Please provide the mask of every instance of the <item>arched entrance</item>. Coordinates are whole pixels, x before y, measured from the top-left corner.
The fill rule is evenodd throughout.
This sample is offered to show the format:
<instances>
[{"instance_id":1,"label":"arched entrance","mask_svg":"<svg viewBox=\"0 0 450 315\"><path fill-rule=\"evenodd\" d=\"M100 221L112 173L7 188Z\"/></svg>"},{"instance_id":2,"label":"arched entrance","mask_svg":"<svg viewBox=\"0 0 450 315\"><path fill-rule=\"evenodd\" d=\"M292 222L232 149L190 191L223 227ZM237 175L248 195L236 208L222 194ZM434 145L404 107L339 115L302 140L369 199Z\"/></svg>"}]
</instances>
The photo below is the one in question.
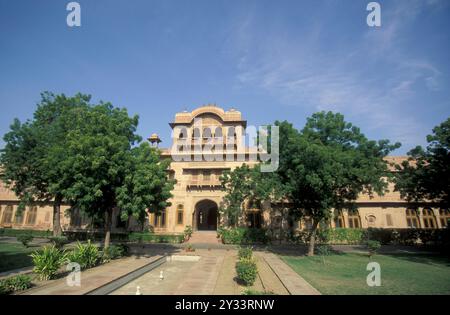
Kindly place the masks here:
<instances>
[{"instance_id":1,"label":"arched entrance","mask_svg":"<svg viewBox=\"0 0 450 315\"><path fill-rule=\"evenodd\" d=\"M213 201L205 199L205 200L200 201L196 204L193 219L194 229L200 231L217 230L218 220L219 222L218 208L217 204Z\"/></svg>"}]
</instances>

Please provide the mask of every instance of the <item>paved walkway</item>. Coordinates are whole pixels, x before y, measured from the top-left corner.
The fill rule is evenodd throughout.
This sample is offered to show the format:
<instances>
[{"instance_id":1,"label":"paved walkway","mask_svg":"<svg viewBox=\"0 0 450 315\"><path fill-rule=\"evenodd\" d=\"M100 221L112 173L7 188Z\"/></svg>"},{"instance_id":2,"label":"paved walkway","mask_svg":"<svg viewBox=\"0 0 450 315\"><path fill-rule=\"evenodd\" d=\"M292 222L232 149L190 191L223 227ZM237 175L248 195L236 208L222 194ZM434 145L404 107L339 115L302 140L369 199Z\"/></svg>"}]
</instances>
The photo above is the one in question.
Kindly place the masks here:
<instances>
[{"instance_id":1,"label":"paved walkway","mask_svg":"<svg viewBox=\"0 0 450 315\"><path fill-rule=\"evenodd\" d=\"M132 271L137 269L161 257L162 256L154 256L150 257L131 257L115 260L111 262L82 272L81 275L81 287L71 287L67 285L66 278L63 278L51 281L47 284L41 287L34 288L21 293L27 295L83 295L93 290L127 274Z\"/></svg>"},{"instance_id":2,"label":"paved walkway","mask_svg":"<svg viewBox=\"0 0 450 315\"><path fill-rule=\"evenodd\" d=\"M278 295L289 295L289 292L281 281L276 274L268 264L264 258L262 254L256 253L257 265L259 276L261 283L262 287L262 291L271 292Z\"/></svg>"},{"instance_id":3,"label":"paved walkway","mask_svg":"<svg viewBox=\"0 0 450 315\"><path fill-rule=\"evenodd\" d=\"M225 255L203 255L197 263L187 274L183 275L183 279L178 287L174 292L175 295L188 295L192 294L199 295L212 295L214 291L223 261Z\"/></svg>"},{"instance_id":4,"label":"paved walkway","mask_svg":"<svg viewBox=\"0 0 450 315\"><path fill-rule=\"evenodd\" d=\"M279 258L275 254L263 251L255 251L254 253L258 268L258 276L253 286L248 288L235 281L237 277L235 267L237 259L237 251L229 249L198 249L193 252L186 252L179 249L161 251L161 248L154 247L150 257L139 257L135 256L117 260L82 272L81 277L81 287L68 287L65 278L51 281L40 287L34 288L23 293L37 295L79 295L86 294L156 260L164 255L176 255L180 259L166 263L137 278L111 294L135 294L139 285L143 294L196 295L240 295L246 288L255 291L266 291L281 295L296 294L321 294ZM159 275L162 270L164 275L164 280L160 280ZM185 262L185 256L195 256Z\"/></svg>"},{"instance_id":5,"label":"paved walkway","mask_svg":"<svg viewBox=\"0 0 450 315\"><path fill-rule=\"evenodd\" d=\"M313 287L305 280L298 274L293 270L276 255L272 253L260 252L256 254L263 258L272 270L277 276L287 290L291 295L320 295L320 292Z\"/></svg>"},{"instance_id":6,"label":"paved walkway","mask_svg":"<svg viewBox=\"0 0 450 315\"><path fill-rule=\"evenodd\" d=\"M219 238L217 238L217 232L215 231L195 231L197 232L193 232L193 233L187 242L187 243L192 244L222 244Z\"/></svg>"}]
</instances>

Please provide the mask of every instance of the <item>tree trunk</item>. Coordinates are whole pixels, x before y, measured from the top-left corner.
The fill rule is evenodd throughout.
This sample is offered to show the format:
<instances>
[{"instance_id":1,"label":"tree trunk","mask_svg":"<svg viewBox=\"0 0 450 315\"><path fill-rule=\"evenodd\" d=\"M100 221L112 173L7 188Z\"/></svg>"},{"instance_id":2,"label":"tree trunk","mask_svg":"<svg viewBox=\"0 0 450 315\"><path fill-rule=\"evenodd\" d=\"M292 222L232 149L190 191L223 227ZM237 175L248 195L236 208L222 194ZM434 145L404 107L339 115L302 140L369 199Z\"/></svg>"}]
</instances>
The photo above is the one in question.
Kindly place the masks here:
<instances>
[{"instance_id":1,"label":"tree trunk","mask_svg":"<svg viewBox=\"0 0 450 315\"><path fill-rule=\"evenodd\" d=\"M105 234L104 249L106 249L109 247L110 243L111 236L112 218L112 209L110 209L106 212L105 225Z\"/></svg>"},{"instance_id":2,"label":"tree trunk","mask_svg":"<svg viewBox=\"0 0 450 315\"><path fill-rule=\"evenodd\" d=\"M60 220L60 208L62 199L60 196L56 196L53 205L53 236L57 237L62 235L62 230Z\"/></svg>"},{"instance_id":3,"label":"tree trunk","mask_svg":"<svg viewBox=\"0 0 450 315\"><path fill-rule=\"evenodd\" d=\"M315 220L313 220L312 225L312 229L309 242L308 253L307 255L310 256L314 256L314 250L315 246L316 234L318 223L315 222Z\"/></svg>"}]
</instances>

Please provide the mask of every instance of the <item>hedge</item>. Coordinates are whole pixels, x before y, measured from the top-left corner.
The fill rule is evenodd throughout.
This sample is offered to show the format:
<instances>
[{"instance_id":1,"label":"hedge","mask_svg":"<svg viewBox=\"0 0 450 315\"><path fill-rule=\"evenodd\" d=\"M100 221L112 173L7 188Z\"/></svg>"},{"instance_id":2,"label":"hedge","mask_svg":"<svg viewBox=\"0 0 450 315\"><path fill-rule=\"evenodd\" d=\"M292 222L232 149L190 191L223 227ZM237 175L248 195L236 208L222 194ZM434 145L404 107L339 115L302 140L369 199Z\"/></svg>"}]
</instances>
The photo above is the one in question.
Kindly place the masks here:
<instances>
[{"instance_id":1,"label":"hedge","mask_svg":"<svg viewBox=\"0 0 450 315\"><path fill-rule=\"evenodd\" d=\"M421 244L425 245L448 246L450 245L450 229L386 229L378 228L358 229L337 228L333 229L318 230L317 235L317 242L324 244L364 244L369 240L375 240L384 245L390 244L407 245L417 245ZM309 232L305 231L299 231L293 238L293 242L301 244L307 244L309 237Z\"/></svg>"},{"instance_id":2,"label":"hedge","mask_svg":"<svg viewBox=\"0 0 450 315\"><path fill-rule=\"evenodd\" d=\"M133 242L136 241L140 241L152 243L182 243L184 240L184 235L174 235L154 234L147 232L131 232L129 233L111 233L111 240L124 242L129 241ZM104 231L97 231L93 232L89 231L66 231L62 234L70 241L88 241L86 240L98 241L103 240L105 235ZM0 231L0 236L6 236L15 237L26 234L34 237L51 238L53 233L50 231L28 230L1 228Z\"/></svg>"},{"instance_id":3,"label":"hedge","mask_svg":"<svg viewBox=\"0 0 450 315\"><path fill-rule=\"evenodd\" d=\"M105 232L103 231L66 231L62 233L71 241L88 241L86 240L98 241L103 240L105 236ZM127 241L129 233L111 233L111 240L116 241Z\"/></svg>"},{"instance_id":4,"label":"hedge","mask_svg":"<svg viewBox=\"0 0 450 315\"><path fill-rule=\"evenodd\" d=\"M242 281L244 285L249 286L253 285L257 277L258 273L256 262L252 259L239 259L237 263L236 264L236 271L238 279Z\"/></svg>"},{"instance_id":5,"label":"hedge","mask_svg":"<svg viewBox=\"0 0 450 315\"><path fill-rule=\"evenodd\" d=\"M155 234L147 232L131 232L127 233L111 233L111 240L124 242L128 241L135 242L139 241L151 243L182 243L184 239L184 235L175 235ZM105 235L103 231L90 232L80 231L73 231L71 232L64 232L65 235L71 240L103 240Z\"/></svg>"},{"instance_id":6,"label":"hedge","mask_svg":"<svg viewBox=\"0 0 450 315\"><path fill-rule=\"evenodd\" d=\"M267 244L270 240L265 229L249 228L238 227L238 228L220 229L220 235L224 244Z\"/></svg>"},{"instance_id":7,"label":"hedge","mask_svg":"<svg viewBox=\"0 0 450 315\"><path fill-rule=\"evenodd\" d=\"M0 228L0 236L17 237L17 236L25 234L30 235L37 238L46 238L52 235L52 231L50 230L44 231L40 230L20 229L4 228Z\"/></svg>"},{"instance_id":8,"label":"hedge","mask_svg":"<svg viewBox=\"0 0 450 315\"><path fill-rule=\"evenodd\" d=\"M182 243L184 240L184 235L173 235L153 234L144 232L144 233L137 232L133 232L128 235L128 240L132 242L134 241L138 242L159 243Z\"/></svg>"}]
</instances>

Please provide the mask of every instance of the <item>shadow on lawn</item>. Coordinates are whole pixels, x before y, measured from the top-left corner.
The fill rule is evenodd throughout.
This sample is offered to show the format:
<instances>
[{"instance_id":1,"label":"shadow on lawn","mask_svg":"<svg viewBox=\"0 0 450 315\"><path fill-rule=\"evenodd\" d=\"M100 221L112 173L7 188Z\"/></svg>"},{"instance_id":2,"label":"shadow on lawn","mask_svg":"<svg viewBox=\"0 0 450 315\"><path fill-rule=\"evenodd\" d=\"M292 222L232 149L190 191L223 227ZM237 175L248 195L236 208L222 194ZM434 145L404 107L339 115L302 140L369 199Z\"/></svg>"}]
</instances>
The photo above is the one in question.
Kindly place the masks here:
<instances>
[{"instance_id":1,"label":"shadow on lawn","mask_svg":"<svg viewBox=\"0 0 450 315\"><path fill-rule=\"evenodd\" d=\"M32 259L29 255L33 252L31 251L29 252L23 252L17 253L19 252L11 253L0 253L0 272L10 271L10 270L22 268L32 266Z\"/></svg>"},{"instance_id":2,"label":"shadow on lawn","mask_svg":"<svg viewBox=\"0 0 450 315\"><path fill-rule=\"evenodd\" d=\"M433 253L417 251L412 251L404 253L400 252L385 252L381 251L372 256L372 260L379 256L384 256L399 259L410 262L418 263L428 265L439 265L443 266L450 267L450 258L448 255L437 253ZM281 256L292 257L306 257L307 251L307 246L303 246L299 245L294 248L290 247L269 247L268 250L273 253ZM369 256L365 252L365 247L361 247L361 251L342 251L338 249L334 249L331 253L331 255L357 255L362 257L366 257L369 261ZM316 256L319 257L320 256L316 252Z\"/></svg>"},{"instance_id":3,"label":"shadow on lawn","mask_svg":"<svg viewBox=\"0 0 450 315\"><path fill-rule=\"evenodd\" d=\"M273 246L267 247L267 250L277 255L284 256L290 256L295 257L302 256L306 256L308 251L308 247L304 245L296 245L294 246ZM341 255L345 254L345 253L337 249L331 249L329 254L336 255ZM320 256L317 252L320 245L317 245L315 249L315 255Z\"/></svg>"},{"instance_id":4,"label":"shadow on lawn","mask_svg":"<svg viewBox=\"0 0 450 315\"><path fill-rule=\"evenodd\" d=\"M450 257L442 254L436 253L432 254L426 253L428 254L422 253L391 253L387 254L382 254L382 255L403 260L410 262L418 263L428 265L440 265L450 267Z\"/></svg>"}]
</instances>

